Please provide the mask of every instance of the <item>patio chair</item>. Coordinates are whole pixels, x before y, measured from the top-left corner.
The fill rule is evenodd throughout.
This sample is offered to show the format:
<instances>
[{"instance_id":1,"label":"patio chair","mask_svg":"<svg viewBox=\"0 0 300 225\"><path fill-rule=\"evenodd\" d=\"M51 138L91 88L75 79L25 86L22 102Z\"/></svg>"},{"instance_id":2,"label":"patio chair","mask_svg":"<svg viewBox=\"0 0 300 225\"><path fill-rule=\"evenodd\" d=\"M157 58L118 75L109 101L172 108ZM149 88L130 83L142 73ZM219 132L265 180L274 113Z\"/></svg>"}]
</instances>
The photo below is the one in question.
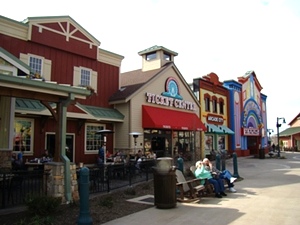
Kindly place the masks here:
<instances>
[{"instance_id":1,"label":"patio chair","mask_svg":"<svg viewBox=\"0 0 300 225\"><path fill-rule=\"evenodd\" d=\"M183 174L180 170L176 169L176 174L177 184L176 182L177 189L179 192L179 197L177 197L177 201L182 202L188 202L199 201L200 199L199 195L200 196L199 192L201 192L205 188L204 186L200 184L200 179L198 179L186 180Z\"/></svg>"},{"instance_id":2,"label":"patio chair","mask_svg":"<svg viewBox=\"0 0 300 225\"><path fill-rule=\"evenodd\" d=\"M214 195L214 189L213 185L209 183L207 179L205 179L204 183L204 187L205 187L203 191L202 192L203 195L210 196ZM192 171L193 177L195 177L195 172L196 168L195 166L191 166L190 169L191 173Z\"/></svg>"}]
</instances>

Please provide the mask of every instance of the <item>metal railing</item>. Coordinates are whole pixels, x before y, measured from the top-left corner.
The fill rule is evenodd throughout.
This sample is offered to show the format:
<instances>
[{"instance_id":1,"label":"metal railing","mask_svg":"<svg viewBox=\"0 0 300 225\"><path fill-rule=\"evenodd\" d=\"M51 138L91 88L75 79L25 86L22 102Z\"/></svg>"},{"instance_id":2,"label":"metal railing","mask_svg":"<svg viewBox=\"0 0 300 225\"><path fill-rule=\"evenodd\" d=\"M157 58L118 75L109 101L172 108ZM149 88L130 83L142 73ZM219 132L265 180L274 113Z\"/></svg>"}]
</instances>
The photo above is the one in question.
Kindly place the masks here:
<instances>
[{"instance_id":1,"label":"metal railing","mask_svg":"<svg viewBox=\"0 0 300 225\"><path fill-rule=\"evenodd\" d=\"M8 208L17 206L24 205L27 197L32 196L38 196L47 195L47 189L46 187L48 176L43 170L23 171L24 170L16 171L11 171L5 170L7 171L0 171L0 208Z\"/></svg>"},{"instance_id":2,"label":"metal railing","mask_svg":"<svg viewBox=\"0 0 300 225\"><path fill-rule=\"evenodd\" d=\"M131 162L127 164L121 163L116 163L109 165L101 165L96 167L90 168L89 172L90 186L90 193L92 194L94 193L109 192L112 190L128 186L132 186L133 184L153 179L152 167L154 166L154 160L150 161L143 161L140 166L140 168L136 168L135 162ZM78 171L78 179L80 175L80 171Z\"/></svg>"},{"instance_id":3,"label":"metal railing","mask_svg":"<svg viewBox=\"0 0 300 225\"><path fill-rule=\"evenodd\" d=\"M130 162L126 164L122 163L116 163L108 165L97 166L89 168L89 176L90 194L105 192L109 192L112 190L132 185L141 182L153 179L152 167L154 166L154 160L148 160L141 163L140 169L136 168L135 162ZM43 170L23 171L15 171L11 170L1 171L0 169L0 209L9 208L25 205L26 198L32 196L43 196L47 195L47 189L48 173ZM77 172L77 179L79 182L80 171L79 169Z\"/></svg>"}]
</instances>

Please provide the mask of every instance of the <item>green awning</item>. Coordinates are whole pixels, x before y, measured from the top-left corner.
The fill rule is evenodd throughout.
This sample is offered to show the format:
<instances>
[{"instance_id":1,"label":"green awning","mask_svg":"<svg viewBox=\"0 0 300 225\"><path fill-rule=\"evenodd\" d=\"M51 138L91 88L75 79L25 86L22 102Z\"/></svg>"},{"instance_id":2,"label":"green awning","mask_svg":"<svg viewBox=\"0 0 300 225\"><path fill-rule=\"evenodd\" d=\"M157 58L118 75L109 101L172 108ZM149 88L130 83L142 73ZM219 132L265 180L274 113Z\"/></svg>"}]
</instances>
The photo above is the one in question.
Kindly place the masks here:
<instances>
[{"instance_id":1,"label":"green awning","mask_svg":"<svg viewBox=\"0 0 300 225\"><path fill-rule=\"evenodd\" d=\"M81 103L76 103L76 106L85 112L90 115L95 119L101 121L99 120L109 121L120 122L124 122L124 118L125 116L116 109L99 107L85 105L79 104Z\"/></svg>"},{"instance_id":2,"label":"green awning","mask_svg":"<svg viewBox=\"0 0 300 225\"><path fill-rule=\"evenodd\" d=\"M16 110L36 111L41 111L46 109L46 107L38 100L26 99L16 98L16 100L15 104Z\"/></svg>"},{"instance_id":3,"label":"green awning","mask_svg":"<svg viewBox=\"0 0 300 225\"><path fill-rule=\"evenodd\" d=\"M300 133L300 127L292 127L288 128L285 130L279 133L279 135L280 137L289 136L299 133Z\"/></svg>"},{"instance_id":4,"label":"green awning","mask_svg":"<svg viewBox=\"0 0 300 225\"><path fill-rule=\"evenodd\" d=\"M220 130L216 125L212 124L205 124L207 129L206 133L220 133L221 131Z\"/></svg>"},{"instance_id":5,"label":"green awning","mask_svg":"<svg viewBox=\"0 0 300 225\"><path fill-rule=\"evenodd\" d=\"M234 134L234 130L233 132L231 129L226 126L222 125L206 124L207 129L206 133L210 133L223 134Z\"/></svg>"},{"instance_id":6,"label":"green awning","mask_svg":"<svg viewBox=\"0 0 300 225\"><path fill-rule=\"evenodd\" d=\"M95 119L99 121L102 120L108 121L123 122L124 120L124 115L119 112L118 110L110 108L97 107L79 104L80 103L76 103L76 106L82 110L87 114L89 115L90 119ZM16 98L15 109L21 112L23 111L28 113L38 114L45 110L45 111L49 113L46 107L38 100L26 99Z\"/></svg>"},{"instance_id":7,"label":"green awning","mask_svg":"<svg viewBox=\"0 0 300 225\"><path fill-rule=\"evenodd\" d=\"M218 125L219 128L226 134L232 134L230 135L234 134L234 131L233 131L229 128L226 126L222 125Z\"/></svg>"}]
</instances>

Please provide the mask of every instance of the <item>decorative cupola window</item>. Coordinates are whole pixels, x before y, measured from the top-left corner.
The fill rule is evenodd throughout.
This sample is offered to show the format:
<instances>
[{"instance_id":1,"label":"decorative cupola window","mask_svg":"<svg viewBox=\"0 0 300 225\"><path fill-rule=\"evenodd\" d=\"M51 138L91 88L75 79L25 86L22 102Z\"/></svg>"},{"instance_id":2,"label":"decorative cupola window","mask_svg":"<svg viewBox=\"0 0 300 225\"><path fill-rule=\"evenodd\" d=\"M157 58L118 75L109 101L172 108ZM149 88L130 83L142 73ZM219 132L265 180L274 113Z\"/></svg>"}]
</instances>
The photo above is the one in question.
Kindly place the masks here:
<instances>
[{"instance_id":1,"label":"decorative cupola window","mask_svg":"<svg viewBox=\"0 0 300 225\"><path fill-rule=\"evenodd\" d=\"M143 59L142 71L147 71L161 68L162 67L167 63L175 61L174 60L174 56L176 56L179 54L166 48L162 46L159 46L155 45L138 53Z\"/></svg>"}]
</instances>

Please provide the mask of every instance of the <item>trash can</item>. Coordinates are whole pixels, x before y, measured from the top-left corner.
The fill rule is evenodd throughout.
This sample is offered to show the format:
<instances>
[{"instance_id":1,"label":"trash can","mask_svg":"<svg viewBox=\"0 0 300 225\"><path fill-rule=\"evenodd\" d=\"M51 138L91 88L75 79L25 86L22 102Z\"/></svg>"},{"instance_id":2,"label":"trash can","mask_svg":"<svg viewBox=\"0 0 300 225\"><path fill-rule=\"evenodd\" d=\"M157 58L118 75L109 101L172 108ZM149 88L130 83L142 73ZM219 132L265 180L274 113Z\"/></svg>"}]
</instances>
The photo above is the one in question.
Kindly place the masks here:
<instances>
[{"instance_id":1,"label":"trash can","mask_svg":"<svg viewBox=\"0 0 300 225\"><path fill-rule=\"evenodd\" d=\"M159 158L155 167L153 167L154 183L154 203L157 208L162 209L167 209L176 207L177 200L176 199L176 181L175 166L172 166L172 158L167 158L162 157L164 158Z\"/></svg>"},{"instance_id":2,"label":"trash can","mask_svg":"<svg viewBox=\"0 0 300 225\"><path fill-rule=\"evenodd\" d=\"M263 149L259 149L259 159L265 159L265 149L261 148Z\"/></svg>"}]
</instances>

